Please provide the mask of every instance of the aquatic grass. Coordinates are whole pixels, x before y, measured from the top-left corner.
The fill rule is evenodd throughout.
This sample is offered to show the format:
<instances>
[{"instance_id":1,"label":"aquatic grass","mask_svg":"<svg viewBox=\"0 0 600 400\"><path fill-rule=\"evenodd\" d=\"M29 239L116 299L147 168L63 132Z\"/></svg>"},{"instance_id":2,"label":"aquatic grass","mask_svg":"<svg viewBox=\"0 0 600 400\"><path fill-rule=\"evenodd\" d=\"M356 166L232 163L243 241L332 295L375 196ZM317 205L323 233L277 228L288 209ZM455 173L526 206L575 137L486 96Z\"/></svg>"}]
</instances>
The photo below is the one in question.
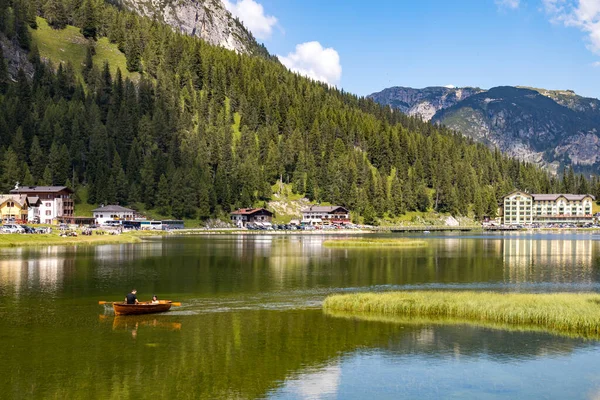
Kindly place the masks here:
<instances>
[{"instance_id":1,"label":"aquatic grass","mask_svg":"<svg viewBox=\"0 0 600 400\"><path fill-rule=\"evenodd\" d=\"M333 295L327 298L322 307L328 312L341 312L354 315L359 318L366 316L376 316L452 318L479 323L486 323L535 326L549 331L570 333L586 337L600 337L600 294L588 293L566 293L532 294L461 291L404 291L406 292L364 293Z\"/></svg>"},{"instance_id":2,"label":"aquatic grass","mask_svg":"<svg viewBox=\"0 0 600 400\"><path fill-rule=\"evenodd\" d=\"M426 316L420 317L414 317L386 315L358 314L354 312L349 312L329 310L324 310L325 314L332 317L371 322L417 326L430 325L443 326L452 326L467 325L485 329L501 330L512 332L528 332L545 333L563 337L574 338L580 338L590 340L600 340L600 334L586 333L552 330L538 325L524 324L511 324L459 318Z\"/></svg>"},{"instance_id":3,"label":"aquatic grass","mask_svg":"<svg viewBox=\"0 0 600 400\"><path fill-rule=\"evenodd\" d=\"M362 237L358 238L336 239L323 241L324 247L337 248L374 247L385 247L406 248L427 247L427 242L423 240L405 239L375 238L367 238Z\"/></svg>"}]
</instances>

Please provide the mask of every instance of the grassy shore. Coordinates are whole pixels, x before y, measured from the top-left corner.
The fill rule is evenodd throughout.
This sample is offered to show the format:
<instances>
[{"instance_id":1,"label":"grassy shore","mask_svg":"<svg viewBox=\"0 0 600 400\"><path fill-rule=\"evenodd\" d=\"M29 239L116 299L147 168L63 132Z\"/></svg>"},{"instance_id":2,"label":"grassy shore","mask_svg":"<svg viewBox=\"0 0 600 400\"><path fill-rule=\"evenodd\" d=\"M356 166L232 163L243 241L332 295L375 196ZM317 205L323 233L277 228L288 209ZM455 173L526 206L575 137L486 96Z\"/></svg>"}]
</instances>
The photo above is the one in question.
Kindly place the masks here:
<instances>
[{"instance_id":1,"label":"grassy shore","mask_svg":"<svg viewBox=\"0 0 600 400\"><path fill-rule=\"evenodd\" d=\"M514 293L507 294L488 292L456 291L406 291L408 292L365 293L334 295L327 298L323 306L324 310L331 313L342 313L346 316L353 315L358 318L387 317L450 319L464 323L522 327L532 327L552 332L585 337L600 338L600 295L591 293L522 294Z\"/></svg>"},{"instance_id":2,"label":"grassy shore","mask_svg":"<svg viewBox=\"0 0 600 400\"><path fill-rule=\"evenodd\" d=\"M323 242L324 247L339 248L376 248L380 247L391 248L407 248L424 247L428 245L425 240L402 239L379 238L373 237L361 237L359 238L351 238L327 240Z\"/></svg>"},{"instance_id":3,"label":"grassy shore","mask_svg":"<svg viewBox=\"0 0 600 400\"><path fill-rule=\"evenodd\" d=\"M84 236L80 235L76 237L62 237L57 233L52 233L48 234L0 234L0 247L44 246L59 245L88 245L111 244L138 243L142 241L139 237L143 235L133 233L125 233L118 235L100 235Z\"/></svg>"}]
</instances>

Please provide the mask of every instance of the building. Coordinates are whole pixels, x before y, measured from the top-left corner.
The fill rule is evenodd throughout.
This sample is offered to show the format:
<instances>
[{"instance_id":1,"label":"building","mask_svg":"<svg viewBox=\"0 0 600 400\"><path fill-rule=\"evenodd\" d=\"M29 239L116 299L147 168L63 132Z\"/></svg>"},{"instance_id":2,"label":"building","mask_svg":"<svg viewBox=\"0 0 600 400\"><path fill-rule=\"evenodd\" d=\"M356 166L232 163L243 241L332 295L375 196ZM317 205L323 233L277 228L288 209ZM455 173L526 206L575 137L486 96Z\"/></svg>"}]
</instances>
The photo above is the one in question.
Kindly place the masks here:
<instances>
[{"instance_id":1,"label":"building","mask_svg":"<svg viewBox=\"0 0 600 400\"><path fill-rule=\"evenodd\" d=\"M2 221L6 222L8 221L23 222L28 220L29 206L26 195L0 195L0 217Z\"/></svg>"},{"instance_id":2,"label":"building","mask_svg":"<svg viewBox=\"0 0 600 400\"><path fill-rule=\"evenodd\" d=\"M36 197L40 200L39 209L39 222L42 223L50 224L58 218L64 216L68 217L74 215L74 203L71 197L73 192L70 188L63 186L26 186L20 187L18 186L9 192L12 194L22 194L32 198L32 202Z\"/></svg>"},{"instance_id":3,"label":"building","mask_svg":"<svg viewBox=\"0 0 600 400\"><path fill-rule=\"evenodd\" d=\"M555 224L559 223L580 224L593 222L592 203L596 200L594 196L588 194L584 195L564 194L530 194L520 191L516 191L504 196L501 209L501 217L503 224L508 225Z\"/></svg>"},{"instance_id":4,"label":"building","mask_svg":"<svg viewBox=\"0 0 600 400\"><path fill-rule=\"evenodd\" d=\"M106 205L92 210L93 216L98 224L103 224L107 221L120 220L134 220L135 216L135 212L134 210L117 205Z\"/></svg>"},{"instance_id":5,"label":"building","mask_svg":"<svg viewBox=\"0 0 600 400\"><path fill-rule=\"evenodd\" d=\"M348 209L340 206L321 206L315 205L302 210L302 224L317 225L325 224L323 225L335 224L337 225L350 223L350 213Z\"/></svg>"},{"instance_id":6,"label":"building","mask_svg":"<svg viewBox=\"0 0 600 400\"><path fill-rule=\"evenodd\" d=\"M234 224L238 227L246 227L248 223L263 225L267 226L271 224L273 213L263 208L243 208L235 211L231 213L231 219Z\"/></svg>"}]
</instances>

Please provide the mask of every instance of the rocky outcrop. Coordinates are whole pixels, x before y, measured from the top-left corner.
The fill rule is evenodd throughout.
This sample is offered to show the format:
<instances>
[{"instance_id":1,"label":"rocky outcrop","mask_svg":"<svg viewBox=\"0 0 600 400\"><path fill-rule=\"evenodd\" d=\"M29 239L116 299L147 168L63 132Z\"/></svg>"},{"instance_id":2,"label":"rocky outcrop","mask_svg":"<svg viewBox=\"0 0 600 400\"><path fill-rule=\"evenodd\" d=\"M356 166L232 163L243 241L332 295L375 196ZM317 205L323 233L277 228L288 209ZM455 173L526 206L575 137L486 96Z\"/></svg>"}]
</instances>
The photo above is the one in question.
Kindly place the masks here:
<instances>
[{"instance_id":1,"label":"rocky outcrop","mask_svg":"<svg viewBox=\"0 0 600 400\"><path fill-rule=\"evenodd\" d=\"M0 45L2 48L4 58L7 64L10 77L14 80L16 80L18 70L22 68L26 75L31 78L34 73L34 67L28 59L27 52L17 45L17 44L10 40L4 35L0 33Z\"/></svg>"},{"instance_id":2,"label":"rocky outcrop","mask_svg":"<svg viewBox=\"0 0 600 400\"><path fill-rule=\"evenodd\" d=\"M571 91L564 91L505 86L493 88L488 90L472 89L465 94L464 89L449 89L436 87L423 89L391 88L370 96L379 102L393 106L410 115L420 115L426 120L432 110L436 110L430 120L447 126L491 147L496 147L505 153L523 160L545 166L554 172L564 165L573 165L576 169L596 172L600 171L600 101L596 99L584 98ZM459 97L455 90L463 90Z\"/></svg>"},{"instance_id":3,"label":"rocky outcrop","mask_svg":"<svg viewBox=\"0 0 600 400\"><path fill-rule=\"evenodd\" d=\"M199 37L211 44L220 46L241 53L258 55L266 52L262 46L258 44L250 32L235 18L231 14L220 0L112 0L115 4L125 7L144 16L153 17L171 26L178 31L185 34Z\"/></svg>"},{"instance_id":4,"label":"rocky outcrop","mask_svg":"<svg viewBox=\"0 0 600 400\"><path fill-rule=\"evenodd\" d=\"M399 109L406 114L413 116L420 116L423 120L428 121L440 110L450 107L474 94L481 92L481 89L468 87L462 88L436 87L429 87L422 89L416 89L404 87L392 87L377 93L372 93L369 97L381 104L385 104Z\"/></svg>"}]
</instances>

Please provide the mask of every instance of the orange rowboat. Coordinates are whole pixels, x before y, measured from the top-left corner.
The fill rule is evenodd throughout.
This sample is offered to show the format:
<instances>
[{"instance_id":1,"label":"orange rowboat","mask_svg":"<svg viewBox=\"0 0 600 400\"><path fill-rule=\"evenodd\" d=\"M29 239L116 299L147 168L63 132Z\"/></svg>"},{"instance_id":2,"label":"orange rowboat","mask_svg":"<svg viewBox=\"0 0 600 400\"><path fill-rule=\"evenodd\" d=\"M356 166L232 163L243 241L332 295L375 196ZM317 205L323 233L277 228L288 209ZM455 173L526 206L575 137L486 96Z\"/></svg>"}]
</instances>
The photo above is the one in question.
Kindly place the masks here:
<instances>
[{"instance_id":1,"label":"orange rowboat","mask_svg":"<svg viewBox=\"0 0 600 400\"><path fill-rule=\"evenodd\" d=\"M160 300L159 303L146 302L135 304L127 304L123 302L113 302L112 305L116 316L117 315L137 315L155 313L165 312L169 310L172 305L172 301L168 300Z\"/></svg>"}]
</instances>

